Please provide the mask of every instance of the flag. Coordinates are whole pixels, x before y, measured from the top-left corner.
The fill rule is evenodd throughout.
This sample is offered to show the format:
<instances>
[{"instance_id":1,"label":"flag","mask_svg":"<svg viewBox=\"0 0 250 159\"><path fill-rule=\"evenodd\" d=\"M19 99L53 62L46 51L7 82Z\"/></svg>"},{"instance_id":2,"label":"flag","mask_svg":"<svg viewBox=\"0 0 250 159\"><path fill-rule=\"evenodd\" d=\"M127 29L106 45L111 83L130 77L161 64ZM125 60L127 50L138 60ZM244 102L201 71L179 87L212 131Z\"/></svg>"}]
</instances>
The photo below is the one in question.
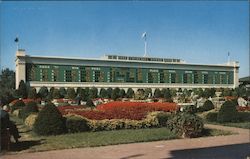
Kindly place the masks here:
<instances>
[{"instance_id":1,"label":"flag","mask_svg":"<svg viewBox=\"0 0 250 159\"><path fill-rule=\"evenodd\" d=\"M228 52L228 56L230 56L230 52Z\"/></svg>"},{"instance_id":2,"label":"flag","mask_svg":"<svg viewBox=\"0 0 250 159\"><path fill-rule=\"evenodd\" d=\"M17 43L19 40L17 36L14 41Z\"/></svg>"},{"instance_id":3,"label":"flag","mask_svg":"<svg viewBox=\"0 0 250 159\"><path fill-rule=\"evenodd\" d=\"M142 35L142 39L143 37L146 41L146 33L145 31Z\"/></svg>"}]
</instances>

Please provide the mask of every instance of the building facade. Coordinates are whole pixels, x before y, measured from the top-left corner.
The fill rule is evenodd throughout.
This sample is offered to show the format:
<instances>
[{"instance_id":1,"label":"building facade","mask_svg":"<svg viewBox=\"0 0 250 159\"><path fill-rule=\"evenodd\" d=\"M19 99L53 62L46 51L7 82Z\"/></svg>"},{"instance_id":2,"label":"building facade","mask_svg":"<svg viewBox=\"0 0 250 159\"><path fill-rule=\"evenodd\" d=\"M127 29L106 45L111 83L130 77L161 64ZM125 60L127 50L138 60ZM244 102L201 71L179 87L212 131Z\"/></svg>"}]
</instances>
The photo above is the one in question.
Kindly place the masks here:
<instances>
[{"instance_id":1,"label":"building facade","mask_svg":"<svg viewBox=\"0 0 250 159\"><path fill-rule=\"evenodd\" d=\"M26 55L25 50L18 50L16 54L16 87L18 87L20 81L23 80L28 83L31 87L35 87L38 89L43 86L50 88L53 87L57 88L64 87L66 88L71 87L75 88L80 87L95 87L100 88L117 87L126 89L131 88L137 89L138 88L206 88L233 88L238 87L238 76L239 64L236 62L232 62L225 64L189 64L179 59L167 59L163 58L141 57L109 55L99 59L87 59L59 57L32 56Z\"/></svg>"}]
</instances>

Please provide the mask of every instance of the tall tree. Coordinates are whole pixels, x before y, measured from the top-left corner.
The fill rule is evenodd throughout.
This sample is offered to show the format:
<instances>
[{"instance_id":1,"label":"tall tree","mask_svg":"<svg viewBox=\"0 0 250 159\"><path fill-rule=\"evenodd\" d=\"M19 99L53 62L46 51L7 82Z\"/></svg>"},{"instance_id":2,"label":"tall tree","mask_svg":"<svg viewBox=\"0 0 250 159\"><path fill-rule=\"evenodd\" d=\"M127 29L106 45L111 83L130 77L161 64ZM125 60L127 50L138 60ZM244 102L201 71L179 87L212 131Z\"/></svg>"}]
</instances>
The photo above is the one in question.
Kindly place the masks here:
<instances>
[{"instance_id":1,"label":"tall tree","mask_svg":"<svg viewBox=\"0 0 250 159\"><path fill-rule=\"evenodd\" d=\"M103 88L101 88L100 93L100 97L103 98L107 98L108 97L107 90Z\"/></svg>"},{"instance_id":2,"label":"tall tree","mask_svg":"<svg viewBox=\"0 0 250 159\"><path fill-rule=\"evenodd\" d=\"M1 101L0 105L2 104L4 105L10 102L14 99L15 85L15 72L7 68L7 69L2 70L0 76L0 101Z\"/></svg>"},{"instance_id":3,"label":"tall tree","mask_svg":"<svg viewBox=\"0 0 250 159\"><path fill-rule=\"evenodd\" d=\"M27 86L23 80L21 80L19 84L18 92L22 99L23 98L27 98L28 94Z\"/></svg>"},{"instance_id":4,"label":"tall tree","mask_svg":"<svg viewBox=\"0 0 250 159\"><path fill-rule=\"evenodd\" d=\"M75 99L76 95L76 93L74 89L75 88L68 88L67 91L67 97L70 99Z\"/></svg>"},{"instance_id":5,"label":"tall tree","mask_svg":"<svg viewBox=\"0 0 250 159\"><path fill-rule=\"evenodd\" d=\"M35 88L32 87L29 89L28 98L32 99L36 99L37 97L37 93Z\"/></svg>"},{"instance_id":6,"label":"tall tree","mask_svg":"<svg viewBox=\"0 0 250 159\"><path fill-rule=\"evenodd\" d=\"M44 86L42 87L41 87L38 93L38 95L41 99L45 99L48 95L49 91L48 93L48 88Z\"/></svg>"},{"instance_id":7,"label":"tall tree","mask_svg":"<svg viewBox=\"0 0 250 159\"><path fill-rule=\"evenodd\" d=\"M127 98L133 98L134 94L134 92L132 88L128 88L127 93Z\"/></svg>"}]
</instances>

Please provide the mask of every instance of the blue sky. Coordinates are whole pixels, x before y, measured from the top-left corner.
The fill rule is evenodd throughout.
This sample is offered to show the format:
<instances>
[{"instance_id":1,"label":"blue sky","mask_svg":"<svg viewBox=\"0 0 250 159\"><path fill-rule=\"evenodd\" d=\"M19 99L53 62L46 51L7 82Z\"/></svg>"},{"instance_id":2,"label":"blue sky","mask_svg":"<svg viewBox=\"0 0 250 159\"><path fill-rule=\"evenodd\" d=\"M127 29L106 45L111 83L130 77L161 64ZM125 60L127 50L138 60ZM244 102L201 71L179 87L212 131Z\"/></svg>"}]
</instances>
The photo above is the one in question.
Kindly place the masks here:
<instances>
[{"instance_id":1,"label":"blue sky","mask_svg":"<svg viewBox=\"0 0 250 159\"><path fill-rule=\"evenodd\" d=\"M189 2L159 1L155 2L151 1L128 1L116 2L112 1L101 2L95 1L91 2L85 1L72 2L68 1L60 2L1 2L0 14L1 16L0 30L1 44L1 66L5 68L8 67L14 70L14 65L16 46L13 39L18 35L20 40L20 47L26 50L27 54L32 55L57 56L89 57L98 58L106 54L113 54L143 56L144 52L144 43L141 38L141 34L146 31L148 39L148 55L154 57L177 58L183 59L188 63L218 64L227 62L227 53L230 52L230 58L240 62L240 77L249 75L249 9L247 1L239 1L205 2L197 1Z\"/></svg>"}]
</instances>

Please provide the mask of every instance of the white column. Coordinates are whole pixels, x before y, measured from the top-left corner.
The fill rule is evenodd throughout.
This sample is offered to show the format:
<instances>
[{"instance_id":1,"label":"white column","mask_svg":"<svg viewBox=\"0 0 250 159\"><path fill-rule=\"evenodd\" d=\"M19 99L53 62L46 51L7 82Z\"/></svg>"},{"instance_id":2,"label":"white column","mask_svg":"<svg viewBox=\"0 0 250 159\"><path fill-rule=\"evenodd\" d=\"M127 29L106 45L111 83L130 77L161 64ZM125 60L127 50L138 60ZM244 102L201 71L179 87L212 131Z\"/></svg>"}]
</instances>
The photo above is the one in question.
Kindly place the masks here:
<instances>
[{"instance_id":1,"label":"white column","mask_svg":"<svg viewBox=\"0 0 250 159\"><path fill-rule=\"evenodd\" d=\"M25 50L18 50L16 53L16 58L15 62L16 66L16 89L18 89L20 81L23 80L25 83L26 81L26 68L25 63L26 65L25 56Z\"/></svg>"}]
</instances>

